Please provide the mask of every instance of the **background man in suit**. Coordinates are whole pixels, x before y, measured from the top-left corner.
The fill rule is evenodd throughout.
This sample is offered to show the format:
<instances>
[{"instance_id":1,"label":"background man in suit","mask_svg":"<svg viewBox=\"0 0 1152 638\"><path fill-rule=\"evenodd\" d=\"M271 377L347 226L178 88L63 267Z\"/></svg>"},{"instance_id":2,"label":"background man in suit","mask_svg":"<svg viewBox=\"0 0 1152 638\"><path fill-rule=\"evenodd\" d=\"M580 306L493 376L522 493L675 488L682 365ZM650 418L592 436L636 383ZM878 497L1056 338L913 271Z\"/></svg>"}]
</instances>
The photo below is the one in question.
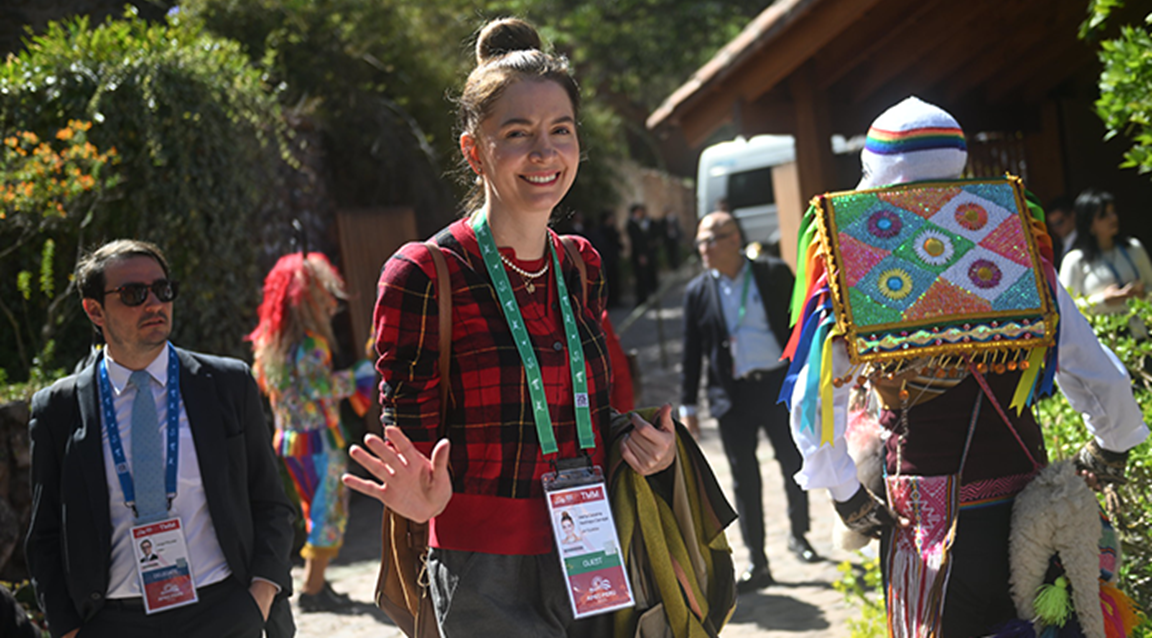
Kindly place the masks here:
<instances>
[{"instance_id":1,"label":"background man in suit","mask_svg":"<svg viewBox=\"0 0 1152 638\"><path fill-rule=\"evenodd\" d=\"M92 364L34 395L31 416L33 514L26 542L27 563L53 638L74 636L81 628L85 638L153 636L258 637L266 629L270 638L293 636L295 630L289 606L293 508L283 492L256 386L245 363L177 349L168 344L176 287L160 249L146 242L120 240L104 245L79 262L76 277L85 311L108 345ZM199 602L146 615L136 545L129 531L133 526L179 517ZM172 480L165 472L175 464Z\"/></svg>"},{"instance_id":2,"label":"background man in suit","mask_svg":"<svg viewBox=\"0 0 1152 638\"><path fill-rule=\"evenodd\" d=\"M784 477L791 527L790 550L807 563L820 560L805 538L809 527L808 498L792 477L801 468L801 458L790 435L788 409L776 401L788 366L779 359L789 336L788 311L794 276L785 262L765 256L753 261L744 256L742 235L734 218L728 212L716 211L701 219L695 241L706 270L689 283L685 293L681 417L691 432L698 433L696 406L703 357L708 357L707 394L710 413L718 419L722 443L732 471L735 496L743 538L751 556L751 564L736 583L739 592L757 590L774 583L763 547L765 538L760 468L756 456L759 430L763 429L773 446Z\"/></svg>"},{"instance_id":3,"label":"background man in suit","mask_svg":"<svg viewBox=\"0 0 1152 638\"><path fill-rule=\"evenodd\" d=\"M652 220L648 217L646 207L638 202L630 205L629 218L626 227L630 244L630 250L635 288L635 304L639 305L645 302L651 294L655 292L658 285L656 257L656 237L654 233Z\"/></svg>"}]
</instances>

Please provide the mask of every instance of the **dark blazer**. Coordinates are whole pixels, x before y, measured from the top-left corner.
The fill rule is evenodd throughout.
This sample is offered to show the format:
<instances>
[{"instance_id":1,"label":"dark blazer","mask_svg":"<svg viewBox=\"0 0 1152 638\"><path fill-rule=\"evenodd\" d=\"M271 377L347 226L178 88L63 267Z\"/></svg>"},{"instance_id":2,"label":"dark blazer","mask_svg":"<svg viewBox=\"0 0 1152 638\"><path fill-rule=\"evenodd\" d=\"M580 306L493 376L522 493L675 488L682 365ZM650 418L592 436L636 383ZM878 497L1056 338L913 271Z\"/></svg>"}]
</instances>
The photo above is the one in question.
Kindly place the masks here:
<instances>
[{"instance_id":1,"label":"dark blazer","mask_svg":"<svg viewBox=\"0 0 1152 638\"><path fill-rule=\"evenodd\" d=\"M700 381L702 357L708 358L707 395L711 417L720 418L731 408L733 362L728 342L729 337L720 299L719 288L715 277L709 272L703 272L687 285L684 301L684 341L682 369L681 405L696 405ZM771 330L782 348L786 345L790 335L789 324L789 305L793 287L794 276L790 268L781 260L765 255L750 262L754 276Z\"/></svg>"},{"instance_id":2,"label":"dark blazer","mask_svg":"<svg viewBox=\"0 0 1152 638\"><path fill-rule=\"evenodd\" d=\"M79 627L104 607L111 559L111 532L109 494L106 480L96 367L95 363L35 394L32 401L30 426L32 463L33 513L25 546L27 562L40 607L44 610L53 638ZM270 580L282 587L265 626L270 638L293 636L294 629L287 597L291 594L290 558L294 510L283 489L257 387L244 362L176 349L180 365L180 391L196 447L208 508L223 552L234 577L246 587L254 575Z\"/></svg>"}]
</instances>

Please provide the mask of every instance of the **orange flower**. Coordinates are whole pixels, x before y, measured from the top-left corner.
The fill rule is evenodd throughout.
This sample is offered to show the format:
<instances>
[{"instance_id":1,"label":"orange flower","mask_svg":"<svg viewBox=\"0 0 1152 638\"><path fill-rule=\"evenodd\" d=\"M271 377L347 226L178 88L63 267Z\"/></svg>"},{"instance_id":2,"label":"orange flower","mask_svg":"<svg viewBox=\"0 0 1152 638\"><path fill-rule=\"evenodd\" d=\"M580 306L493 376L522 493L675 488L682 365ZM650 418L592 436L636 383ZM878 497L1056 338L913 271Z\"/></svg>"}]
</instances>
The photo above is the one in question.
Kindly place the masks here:
<instances>
[{"instance_id":1,"label":"orange flower","mask_svg":"<svg viewBox=\"0 0 1152 638\"><path fill-rule=\"evenodd\" d=\"M4 139L4 143L11 148L15 148L19 143L18 137L11 136Z\"/></svg>"},{"instance_id":2,"label":"orange flower","mask_svg":"<svg viewBox=\"0 0 1152 638\"><path fill-rule=\"evenodd\" d=\"M68 128L58 129L58 131L56 134L56 138L60 140L70 140L74 134L72 129Z\"/></svg>"}]
</instances>

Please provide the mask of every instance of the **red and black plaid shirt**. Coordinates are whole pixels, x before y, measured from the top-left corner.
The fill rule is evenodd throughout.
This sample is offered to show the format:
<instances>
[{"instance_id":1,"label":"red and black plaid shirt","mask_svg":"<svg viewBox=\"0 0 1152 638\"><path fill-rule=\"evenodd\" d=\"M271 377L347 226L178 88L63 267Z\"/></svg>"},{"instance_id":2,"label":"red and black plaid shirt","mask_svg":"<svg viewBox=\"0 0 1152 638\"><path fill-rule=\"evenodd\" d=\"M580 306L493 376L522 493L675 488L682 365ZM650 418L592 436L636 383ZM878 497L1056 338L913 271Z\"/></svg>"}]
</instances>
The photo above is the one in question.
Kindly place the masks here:
<instances>
[{"instance_id":1,"label":"red and black plaid shirt","mask_svg":"<svg viewBox=\"0 0 1152 638\"><path fill-rule=\"evenodd\" d=\"M450 464L454 494L446 510L432 521L430 543L433 547L501 554L540 554L552 550L553 543L540 476L552 470L551 461L579 455L569 362L553 273L535 279L536 292L529 294L520 275L508 272L540 367L559 453L545 457L541 452L523 365L478 248L475 234L466 220L459 220L436 235L445 258L453 295L450 403L445 434L451 443ZM374 316L383 423L398 426L427 455L441 435L439 426L440 394L438 315L435 269L426 246L409 243L386 262L380 279ZM610 362L599 320L604 307L604 287L599 256L586 240L575 238L587 267L587 305L581 303L579 272L552 231L548 237L560 259L584 349L593 426L597 436L597 448L590 452L594 463L603 466L609 418ZM545 261L523 264L524 268L536 271Z\"/></svg>"}]
</instances>

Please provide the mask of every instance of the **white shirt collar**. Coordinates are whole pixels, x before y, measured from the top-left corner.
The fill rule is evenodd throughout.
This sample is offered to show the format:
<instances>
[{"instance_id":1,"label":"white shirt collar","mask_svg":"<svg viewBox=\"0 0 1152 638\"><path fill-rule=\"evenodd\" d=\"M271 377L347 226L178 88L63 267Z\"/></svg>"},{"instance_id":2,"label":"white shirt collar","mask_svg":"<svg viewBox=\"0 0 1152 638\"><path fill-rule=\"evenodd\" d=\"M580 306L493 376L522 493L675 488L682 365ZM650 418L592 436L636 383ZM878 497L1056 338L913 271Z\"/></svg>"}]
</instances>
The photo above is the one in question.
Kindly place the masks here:
<instances>
[{"instance_id":1,"label":"white shirt collar","mask_svg":"<svg viewBox=\"0 0 1152 638\"><path fill-rule=\"evenodd\" d=\"M734 282L740 280L744 277L746 272L750 267L749 260L745 259L740 269L735 278L729 278L718 270L716 269L709 269L709 273L715 278L719 279L722 278Z\"/></svg>"},{"instance_id":2,"label":"white shirt collar","mask_svg":"<svg viewBox=\"0 0 1152 638\"><path fill-rule=\"evenodd\" d=\"M109 379L116 395L121 394L126 386L132 371L114 360L106 346L104 352ZM155 381L163 387L166 387L170 352L166 342L162 351L145 369Z\"/></svg>"}]
</instances>

